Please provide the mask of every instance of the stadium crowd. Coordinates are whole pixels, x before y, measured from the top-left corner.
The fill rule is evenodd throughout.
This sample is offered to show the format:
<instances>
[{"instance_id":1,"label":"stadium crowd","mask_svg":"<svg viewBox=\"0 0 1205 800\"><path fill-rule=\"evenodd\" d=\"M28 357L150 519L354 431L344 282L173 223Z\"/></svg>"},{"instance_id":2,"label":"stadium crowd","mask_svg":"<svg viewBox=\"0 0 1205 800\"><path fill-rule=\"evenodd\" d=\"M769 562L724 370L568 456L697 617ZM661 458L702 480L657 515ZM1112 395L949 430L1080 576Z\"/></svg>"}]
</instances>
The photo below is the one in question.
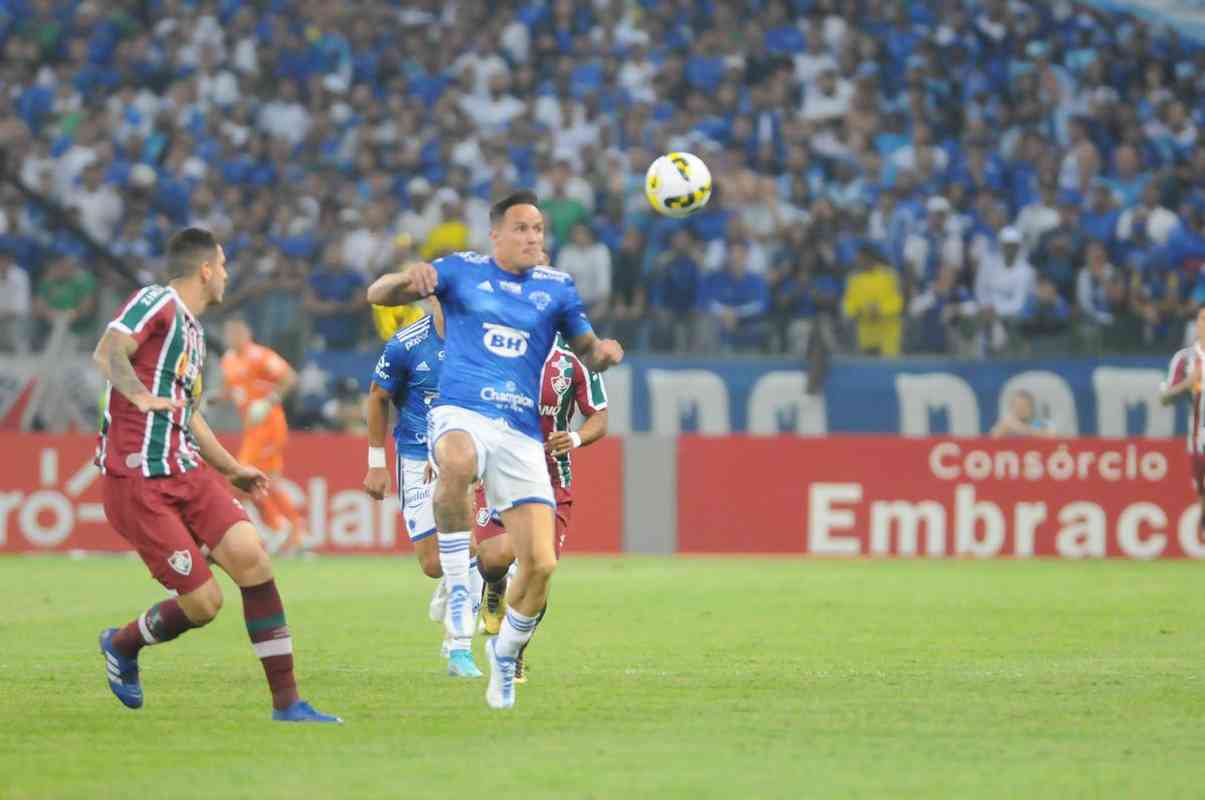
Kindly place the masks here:
<instances>
[{"instance_id":1,"label":"stadium crowd","mask_svg":"<svg viewBox=\"0 0 1205 800\"><path fill-rule=\"evenodd\" d=\"M536 188L547 214L551 264L572 273L597 325L638 352L802 352L819 341L839 351L884 355L915 352L970 356L1167 349L1181 345L1189 312L1205 300L1205 48L1172 32L1076 3L1020 0L683 0L332 2L321 0L153 0L124 4L68 0L0 0L0 141L7 173L0 192L0 350L26 352L49 321L66 316L84 344L132 288L97 245L141 280L157 279L166 236L184 224L210 227L225 243L233 274L226 307L246 315L260 340L295 360L309 348L355 348L375 338L361 299L367 282L406 261L464 249L488 249L488 200L515 186ZM644 170L658 153L681 149L701 155L717 180L709 207L683 222L654 216L644 200Z\"/></svg>"}]
</instances>

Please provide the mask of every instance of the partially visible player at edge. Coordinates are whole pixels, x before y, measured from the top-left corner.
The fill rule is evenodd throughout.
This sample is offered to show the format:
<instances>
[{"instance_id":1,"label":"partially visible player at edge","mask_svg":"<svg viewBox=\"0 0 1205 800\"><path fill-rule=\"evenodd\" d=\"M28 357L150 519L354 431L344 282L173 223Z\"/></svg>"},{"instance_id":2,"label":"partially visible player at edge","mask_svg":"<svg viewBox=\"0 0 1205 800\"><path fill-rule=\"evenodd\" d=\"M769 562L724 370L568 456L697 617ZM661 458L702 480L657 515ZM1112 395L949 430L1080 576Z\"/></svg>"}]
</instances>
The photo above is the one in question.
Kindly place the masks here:
<instances>
[{"instance_id":1,"label":"partially visible player at edge","mask_svg":"<svg viewBox=\"0 0 1205 800\"><path fill-rule=\"evenodd\" d=\"M230 485L255 496L264 494L269 481L259 469L238 462L218 441L197 407L206 343L198 318L209 306L222 303L227 280L224 252L210 232L191 227L172 236L167 249L168 286L149 286L138 291L126 302L97 345L93 358L108 381L108 401L95 462L101 468L104 509L111 526L137 550L155 579L179 596L161 601L122 627L103 630L99 640L110 689L125 706L136 709L143 705L138 658L143 647L165 643L214 619L222 604L222 592L207 564L208 555L240 586L247 632L265 671L272 699L274 721L340 722L340 718L320 713L299 697L293 667L293 644L268 556Z\"/></svg>"},{"instance_id":2,"label":"partially visible player at edge","mask_svg":"<svg viewBox=\"0 0 1205 800\"><path fill-rule=\"evenodd\" d=\"M431 618L444 626L449 676L474 678L482 675L473 660L471 649L472 637L461 636L452 618L456 610L450 603L441 565L433 506L435 482L427 479L427 420L429 409L436 396L445 356L442 318L437 301L430 299L432 313L396 333L384 347L374 370L366 406L369 444L368 467L364 482L365 491L377 500L383 499L390 490L390 478L386 463L385 440L390 404L398 410L394 431L397 480L401 512L421 570L428 576L439 580L430 607ZM469 555L469 595L474 617L482 592L482 582L475 555Z\"/></svg>"},{"instance_id":3,"label":"partially visible player at edge","mask_svg":"<svg viewBox=\"0 0 1205 800\"><path fill-rule=\"evenodd\" d=\"M1186 396L1192 397L1192 406L1188 421L1187 448L1194 489L1199 499L1201 513L1199 525L1205 530L1205 395L1202 391L1201 379L1205 361L1205 349L1201 346L1205 339L1205 305L1198 310L1196 318L1197 340L1192 346L1179 350L1170 361L1167 379L1161 384L1161 401L1163 405L1169 405Z\"/></svg>"},{"instance_id":4,"label":"partially visible player at edge","mask_svg":"<svg viewBox=\"0 0 1205 800\"><path fill-rule=\"evenodd\" d=\"M287 422L282 404L283 399L297 384L297 374L277 352L254 341L250 327L240 316L225 321L224 334L227 350L220 359L227 395L237 408L244 426L243 437L237 458L240 462L261 469L270 479L266 494L251 497L265 524L274 531L289 530L282 550L287 553L300 549L308 532L304 517L297 511L288 495L275 481L284 474L284 453L288 435Z\"/></svg>"},{"instance_id":5,"label":"partially visible player at edge","mask_svg":"<svg viewBox=\"0 0 1205 800\"><path fill-rule=\"evenodd\" d=\"M485 700L494 709L514 706L514 670L519 651L535 630L556 564L553 490L545 464L538 408L541 369L558 331L590 369L601 372L623 360L623 349L617 341L597 339L569 274L536 266L543 260L544 222L535 194L522 190L503 199L490 208L492 256L463 252L428 263L409 264L401 273L380 277L368 290L368 302L395 306L435 294L442 304L447 332L445 367L429 419L429 451L438 475L434 504L442 568L449 587L449 603L465 610L456 617L459 636L472 636L468 581L468 552L474 516L470 485L483 479L488 505L498 512L515 548L519 571L509 590L509 607L498 636L485 642L491 673Z\"/></svg>"},{"instance_id":6,"label":"partially visible player at edge","mask_svg":"<svg viewBox=\"0 0 1205 800\"><path fill-rule=\"evenodd\" d=\"M547 454L546 463L556 499L556 553L559 560L571 524L573 505L573 474L570 454L572 450L590 445L606 435L608 424L607 396L601 375L591 372L558 336L544 363L539 400L541 428ZM486 507L483 492L478 489L479 510L475 529L481 572L487 583L481 610L481 624L487 634L498 634L505 610L508 570L514 560L513 544L496 516ZM525 655L529 647L525 643L516 661L515 681L525 684L527 673ZM576 409L585 419L578 431L570 430ZM541 623L547 614L547 603L538 616Z\"/></svg>"}]
</instances>

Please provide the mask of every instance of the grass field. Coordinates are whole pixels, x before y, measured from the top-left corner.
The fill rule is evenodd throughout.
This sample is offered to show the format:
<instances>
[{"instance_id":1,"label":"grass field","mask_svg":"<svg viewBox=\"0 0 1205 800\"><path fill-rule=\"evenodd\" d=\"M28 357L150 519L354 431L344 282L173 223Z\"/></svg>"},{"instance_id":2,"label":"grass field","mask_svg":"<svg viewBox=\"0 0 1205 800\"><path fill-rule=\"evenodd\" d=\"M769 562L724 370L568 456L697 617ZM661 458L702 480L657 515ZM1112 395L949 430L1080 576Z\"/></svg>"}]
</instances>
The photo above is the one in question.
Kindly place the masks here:
<instances>
[{"instance_id":1,"label":"grass field","mask_svg":"<svg viewBox=\"0 0 1205 800\"><path fill-rule=\"evenodd\" d=\"M144 709L128 712L107 692L95 639L103 625L122 623L162 595L136 560L0 558L0 798L451 798L1050 797L1200 797L1205 795L1205 597L1200 566L1192 563L874 562L570 557L557 575L553 607L532 649L532 677L511 713L490 712L483 703L484 681L452 681L441 672L438 628L424 618L431 585L410 560L345 558L281 563L277 568L295 641L303 696L348 720L344 727L272 725L261 669L246 640L237 593L227 582L227 607L212 626L143 653Z\"/></svg>"}]
</instances>

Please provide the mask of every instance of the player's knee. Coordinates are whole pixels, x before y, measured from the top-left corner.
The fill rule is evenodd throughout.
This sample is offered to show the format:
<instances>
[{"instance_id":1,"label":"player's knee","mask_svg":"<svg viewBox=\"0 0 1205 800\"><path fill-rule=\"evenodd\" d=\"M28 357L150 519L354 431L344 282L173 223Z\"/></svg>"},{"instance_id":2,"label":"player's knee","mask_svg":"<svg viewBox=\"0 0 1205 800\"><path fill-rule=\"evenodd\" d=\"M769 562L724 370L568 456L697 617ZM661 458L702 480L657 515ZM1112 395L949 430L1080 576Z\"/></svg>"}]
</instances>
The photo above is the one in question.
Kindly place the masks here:
<instances>
[{"instance_id":1,"label":"player's knee","mask_svg":"<svg viewBox=\"0 0 1205 800\"><path fill-rule=\"evenodd\" d=\"M212 579L198 589L180 598L180 604L186 615L193 624L199 627L207 624L217 617L223 604L223 595L220 587L216 581Z\"/></svg>"},{"instance_id":2,"label":"player's knee","mask_svg":"<svg viewBox=\"0 0 1205 800\"><path fill-rule=\"evenodd\" d=\"M546 555L542 554L531 557L524 566L520 567L521 572L526 567L528 580L540 583L546 583L551 577L557 566L557 558L551 553Z\"/></svg>"},{"instance_id":3,"label":"player's knee","mask_svg":"<svg viewBox=\"0 0 1205 800\"><path fill-rule=\"evenodd\" d=\"M439 579L443 575L438 552L429 552L420 554L419 559L421 569L426 576L435 579Z\"/></svg>"},{"instance_id":4,"label":"player's knee","mask_svg":"<svg viewBox=\"0 0 1205 800\"><path fill-rule=\"evenodd\" d=\"M457 436L458 432L453 432L442 437L437 445L436 458L439 468L439 485L437 492L443 488L450 490L463 491L474 478L476 467L476 453L468 436Z\"/></svg>"}]
</instances>

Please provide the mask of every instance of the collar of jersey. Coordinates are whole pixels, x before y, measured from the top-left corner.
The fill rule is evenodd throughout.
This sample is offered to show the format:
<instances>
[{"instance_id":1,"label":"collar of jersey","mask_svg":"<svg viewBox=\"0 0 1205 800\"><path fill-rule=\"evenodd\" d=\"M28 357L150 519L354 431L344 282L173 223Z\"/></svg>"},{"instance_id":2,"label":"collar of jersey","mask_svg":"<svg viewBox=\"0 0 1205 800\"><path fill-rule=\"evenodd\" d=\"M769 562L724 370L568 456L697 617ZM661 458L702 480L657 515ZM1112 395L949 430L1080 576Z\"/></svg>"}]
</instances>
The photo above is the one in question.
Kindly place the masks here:
<instances>
[{"instance_id":1,"label":"collar of jersey","mask_svg":"<svg viewBox=\"0 0 1205 800\"><path fill-rule=\"evenodd\" d=\"M541 268L538 266L520 273L514 273L506 270L501 267L492 255L489 264L494 270L506 279L515 281L524 282L530 279L531 273L536 269Z\"/></svg>"},{"instance_id":2,"label":"collar of jersey","mask_svg":"<svg viewBox=\"0 0 1205 800\"><path fill-rule=\"evenodd\" d=\"M186 317L194 323L199 324L197 319L188 308L176 290L169 285L167 288L175 298L177 306L182 310Z\"/></svg>"}]
</instances>

